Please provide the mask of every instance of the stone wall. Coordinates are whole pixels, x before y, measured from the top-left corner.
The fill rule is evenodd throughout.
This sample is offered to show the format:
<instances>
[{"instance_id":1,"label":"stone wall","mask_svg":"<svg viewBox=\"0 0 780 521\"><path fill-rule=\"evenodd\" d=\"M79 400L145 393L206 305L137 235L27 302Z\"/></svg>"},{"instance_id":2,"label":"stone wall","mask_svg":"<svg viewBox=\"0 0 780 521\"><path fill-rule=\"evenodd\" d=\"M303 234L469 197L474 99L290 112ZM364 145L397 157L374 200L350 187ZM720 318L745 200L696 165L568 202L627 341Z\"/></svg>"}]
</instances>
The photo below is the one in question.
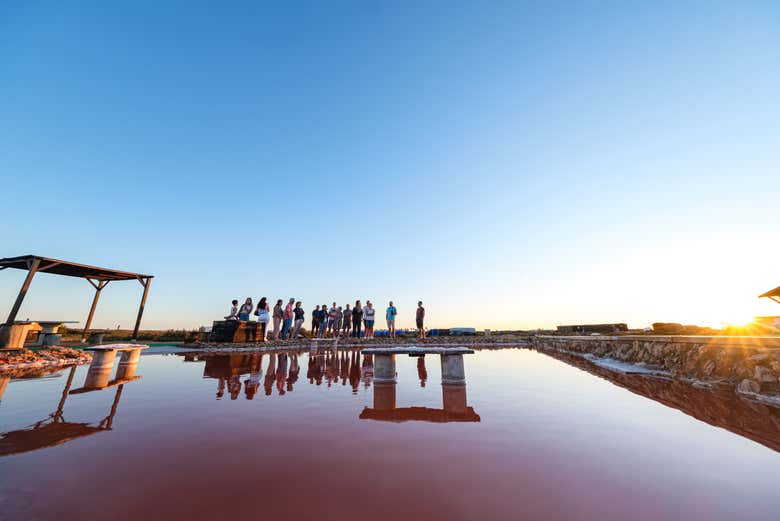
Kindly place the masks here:
<instances>
[{"instance_id":1,"label":"stone wall","mask_svg":"<svg viewBox=\"0 0 780 521\"><path fill-rule=\"evenodd\" d=\"M733 388L739 392L749 394L780 395L780 337L679 336L656 336L634 335L608 336L539 336L532 338L532 346L541 351L556 351L581 354L591 354L600 358L608 358L631 363L642 363L669 371L673 377L696 379L713 385Z\"/></svg>"}]
</instances>

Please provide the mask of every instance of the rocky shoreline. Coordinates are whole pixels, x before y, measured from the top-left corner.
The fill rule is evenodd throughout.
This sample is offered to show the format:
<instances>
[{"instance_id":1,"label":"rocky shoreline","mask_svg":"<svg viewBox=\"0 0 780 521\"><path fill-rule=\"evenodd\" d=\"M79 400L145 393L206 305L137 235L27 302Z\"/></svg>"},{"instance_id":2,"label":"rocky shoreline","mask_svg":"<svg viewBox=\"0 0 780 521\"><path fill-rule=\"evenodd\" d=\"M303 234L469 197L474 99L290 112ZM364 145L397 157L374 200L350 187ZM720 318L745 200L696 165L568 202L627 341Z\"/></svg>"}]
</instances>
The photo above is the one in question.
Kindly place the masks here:
<instances>
[{"instance_id":1,"label":"rocky shoreline","mask_svg":"<svg viewBox=\"0 0 780 521\"><path fill-rule=\"evenodd\" d=\"M29 350L6 352L0 352L0 376L7 377L13 377L26 376L37 371L45 371L49 369L73 365L80 365L90 363L93 356L88 352L82 350L63 347L52 347L52 348L33 351Z\"/></svg>"}]
</instances>

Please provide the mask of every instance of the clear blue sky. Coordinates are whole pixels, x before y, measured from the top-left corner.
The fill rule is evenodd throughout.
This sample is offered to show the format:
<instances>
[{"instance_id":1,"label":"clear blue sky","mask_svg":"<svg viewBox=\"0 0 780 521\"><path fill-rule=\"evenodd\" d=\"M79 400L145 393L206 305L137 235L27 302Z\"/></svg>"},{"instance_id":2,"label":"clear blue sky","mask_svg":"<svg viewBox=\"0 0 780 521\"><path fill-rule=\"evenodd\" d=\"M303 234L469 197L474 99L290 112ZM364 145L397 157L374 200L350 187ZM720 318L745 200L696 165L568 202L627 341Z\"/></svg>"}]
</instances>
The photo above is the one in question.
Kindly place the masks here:
<instances>
[{"instance_id":1,"label":"clear blue sky","mask_svg":"<svg viewBox=\"0 0 780 521\"><path fill-rule=\"evenodd\" d=\"M430 326L545 327L567 322L624 321L639 327L658 320L715 323L756 314L780 314L780 307L755 295L780 283L780 95L780 5L776 2L652 2L640 7L629 2L301 2L17 2L0 5L0 149L2 257L31 253L154 274L144 327L197 327L225 314L233 297L301 298L308 313L315 303L372 299L383 309L391 298L401 310L400 325L412 326L415 301L425 300ZM36 279L19 317L84 320L92 292L85 281L42 275ZM141 286L118 282L106 290L94 325L130 327ZM0 271L0 311L5 317L24 274Z\"/></svg>"}]
</instances>

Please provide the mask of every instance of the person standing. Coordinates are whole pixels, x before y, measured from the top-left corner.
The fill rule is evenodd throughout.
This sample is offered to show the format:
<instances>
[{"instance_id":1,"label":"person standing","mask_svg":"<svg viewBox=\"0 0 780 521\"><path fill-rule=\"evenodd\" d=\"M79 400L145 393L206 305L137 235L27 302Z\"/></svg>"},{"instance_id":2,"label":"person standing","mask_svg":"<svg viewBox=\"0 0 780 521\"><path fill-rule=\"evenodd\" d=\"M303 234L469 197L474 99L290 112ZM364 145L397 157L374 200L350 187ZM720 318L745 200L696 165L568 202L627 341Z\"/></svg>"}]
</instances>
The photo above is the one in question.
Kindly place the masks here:
<instances>
[{"instance_id":1,"label":"person standing","mask_svg":"<svg viewBox=\"0 0 780 521\"><path fill-rule=\"evenodd\" d=\"M351 329L352 311L349 304L346 304L343 314L343 332L344 336L349 337L351 333Z\"/></svg>"},{"instance_id":2,"label":"person standing","mask_svg":"<svg viewBox=\"0 0 780 521\"><path fill-rule=\"evenodd\" d=\"M418 301L418 307L416 311L416 324L418 331L418 338L424 341L425 337L424 321L425 315L425 310L422 301Z\"/></svg>"},{"instance_id":3,"label":"person standing","mask_svg":"<svg viewBox=\"0 0 780 521\"><path fill-rule=\"evenodd\" d=\"M312 312L312 327L311 332L314 339L318 334L319 328L321 324L321 316L320 307L318 304Z\"/></svg>"},{"instance_id":4,"label":"person standing","mask_svg":"<svg viewBox=\"0 0 780 521\"><path fill-rule=\"evenodd\" d=\"M336 321L333 329L333 333L335 337L339 337L341 331L344 314L341 306L338 306L336 316Z\"/></svg>"},{"instance_id":5,"label":"person standing","mask_svg":"<svg viewBox=\"0 0 780 521\"><path fill-rule=\"evenodd\" d=\"M304 318L305 314L301 306L303 304L299 301L295 303L295 307L293 311L294 315L294 326L293 331L291 337L293 340L297 339L297 336L300 329L304 322Z\"/></svg>"},{"instance_id":6,"label":"person standing","mask_svg":"<svg viewBox=\"0 0 780 521\"><path fill-rule=\"evenodd\" d=\"M328 312L328 333L334 336L337 336L338 330L336 323L338 318L339 312L335 301L332 305Z\"/></svg>"},{"instance_id":7,"label":"person standing","mask_svg":"<svg viewBox=\"0 0 780 521\"><path fill-rule=\"evenodd\" d=\"M251 314L253 310L253 302L250 296L241 307L238 313L238 319L241 321L248 321Z\"/></svg>"},{"instance_id":8,"label":"person standing","mask_svg":"<svg viewBox=\"0 0 780 521\"><path fill-rule=\"evenodd\" d=\"M282 299L278 299L276 304L273 309L273 321L274 325L273 338L275 340L279 340L280 328L283 318L283 310L282 306L283 302Z\"/></svg>"},{"instance_id":9,"label":"person standing","mask_svg":"<svg viewBox=\"0 0 780 521\"><path fill-rule=\"evenodd\" d=\"M367 300L366 308L364 311L365 337L368 339L374 338L375 308L374 310L373 305L370 300Z\"/></svg>"},{"instance_id":10,"label":"person standing","mask_svg":"<svg viewBox=\"0 0 780 521\"><path fill-rule=\"evenodd\" d=\"M391 300L388 307L386 311L386 318L388 329L388 334L391 338L395 338L395 318L397 314L397 309Z\"/></svg>"},{"instance_id":11,"label":"person standing","mask_svg":"<svg viewBox=\"0 0 780 521\"><path fill-rule=\"evenodd\" d=\"M294 316L293 307L295 300L294 298L290 298L288 303L285 307L283 317L283 323L282 327L281 338L284 340L288 339L289 334L292 326Z\"/></svg>"},{"instance_id":12,"label":"person standing","mask_svg":"<svg viewBox=\"0 0 780 521\"><path fill-rule=\"evenodd\" d=\"M267 327L270 320L270 312L269 305L266 297L262 297L259 302L255 314L257 317L258 327L258 331L260 338L260 342L265 343L266 341Z\"/></svg>"},{"instance_id":13,"label":"person standing","mask_svg":"<svg viewBox=\"0 0 780 521\"><path fill-rule=\"evenodd\" d=\"M359 339L361 336L361 326L363 317L363 313L362 306L360 300L357 300L354 307L352 311L352 336Z\"/></svg>"}]
</instances>

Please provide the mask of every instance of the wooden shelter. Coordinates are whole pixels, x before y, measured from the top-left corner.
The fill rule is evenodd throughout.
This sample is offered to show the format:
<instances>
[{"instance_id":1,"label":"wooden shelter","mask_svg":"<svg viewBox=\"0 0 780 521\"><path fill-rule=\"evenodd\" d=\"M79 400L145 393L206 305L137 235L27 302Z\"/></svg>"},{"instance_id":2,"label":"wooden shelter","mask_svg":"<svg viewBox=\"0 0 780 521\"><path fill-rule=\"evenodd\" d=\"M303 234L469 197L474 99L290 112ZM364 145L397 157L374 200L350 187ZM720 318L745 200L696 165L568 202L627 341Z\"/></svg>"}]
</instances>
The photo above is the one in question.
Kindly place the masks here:
<instances>
[{"instance_id":1,"label":"wooden shelter","mask_svg":"<svg viewBox=\"0 0 780 521\"><path fill-rule=\"evenodd\" d=\"M152 275L134 273L86 265L55 259L33 255L14 257L0 259L0 270L11 268L27 270L28 274L24 281L14 304L4 324L9 327L14 324L17 315L35 274L40 272L86 279L95 288L95 294L85 324L82 340L86 340L101 292L111 281L137 280L143 286L143 291L132 338L137 339L139 329L151 281Z\"/></svg>"},{"instance_id":2,"label":"wooden shelter","mask_svg":"<svg viewBox=\"0 0 780 521\"><path fill-rule=\"evenodd\" d=\"M776 288L775 288L760 295L759 294L759 298L768 298L778 303L780 303L780 286Z\"/></svg>"}]
</instances>

